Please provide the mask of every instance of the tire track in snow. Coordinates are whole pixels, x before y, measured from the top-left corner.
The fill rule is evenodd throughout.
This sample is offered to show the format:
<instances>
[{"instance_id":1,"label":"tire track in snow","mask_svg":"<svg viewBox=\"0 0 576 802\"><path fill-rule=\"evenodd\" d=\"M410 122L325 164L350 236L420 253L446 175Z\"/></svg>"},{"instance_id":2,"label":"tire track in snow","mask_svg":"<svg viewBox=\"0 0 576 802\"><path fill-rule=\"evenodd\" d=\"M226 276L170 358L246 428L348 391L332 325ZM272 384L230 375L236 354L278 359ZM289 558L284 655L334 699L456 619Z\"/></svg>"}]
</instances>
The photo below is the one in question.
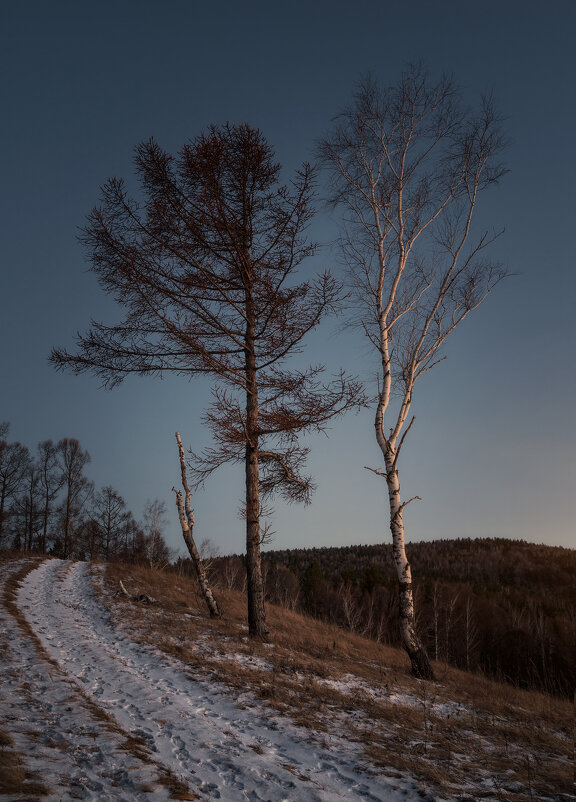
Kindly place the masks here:
<instances>
[{"instance_id":1,"label":"tire track in snow","mask_svg":"<svg viewBox=\"0 0 576 802\"><path fill-rule=\"evenodd\" d=\"M259 714L249 709L239 709L227 695L220 692L209 683L196 681L184 670L178 670L161 655L129 641L111 626L108 614L94 592L86 564L50 560L30 574L20 588L18 603L48 652L93 700L116 720L125 731L144 739L154 752L155 758L199 791L224 802L238 802L243 799L273 802L326 802L337 799L390 800L421 799L414 784L378 776L358 769L355 749L332 737L331 751L308 741L309 734L270 712Z\"/></svg>"},{"instance_id":2,"label":"tire track in snow","mask_svg":"<svg viewBox=\"0 0 576 802\"><path fill-rule=\"evenodd\" d=\"M44 799L58 801L77 799L99 801L106 799L128 802L150 799L150 795L140 789L154 786L154 799L169 800L169 791L154 785L158 774L155 767L134 757L123 748L124 738L121 733L111 732L109 725L93 715L87 702L79 695L75 686L61 671L42 656L31 636L27 635L15 618L9 596L5 596L8 581L30 566L30 560L17 560L0 564L0 658L0 722L13 740L16 751L23 756L27 769L36 774L52 790ZM2 798L8 801L34 797L15 787L12 792L5 788Z\"/></svg>"}]
</instances>

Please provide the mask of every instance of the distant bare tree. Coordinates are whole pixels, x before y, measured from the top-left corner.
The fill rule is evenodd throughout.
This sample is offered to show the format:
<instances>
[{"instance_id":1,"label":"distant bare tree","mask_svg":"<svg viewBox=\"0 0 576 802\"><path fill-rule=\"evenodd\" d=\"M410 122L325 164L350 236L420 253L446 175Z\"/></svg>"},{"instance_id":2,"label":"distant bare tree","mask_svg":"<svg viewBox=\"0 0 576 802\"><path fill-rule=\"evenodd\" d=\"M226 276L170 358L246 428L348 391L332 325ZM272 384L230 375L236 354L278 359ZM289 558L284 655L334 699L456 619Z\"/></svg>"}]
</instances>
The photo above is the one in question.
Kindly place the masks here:
<instances>
[{"instance_id":1,"label":"distant bare tree","mask_svg":"<svg viewBox=\"0 0 576 802\"><path fill-rule=\"evenodd\" d=\"M240 558L235 556L229 556L224 559L224 577L225 587L229 590L236 589L238 577L242 575L244 567Z\"/></svg>"},{"instance_id":2,"label":"distant bare tree","mask_svg":"<svg viewBox=\"0 0 576 802\"><path fill-rule=\"evenodd\" d=\"M307 449L299 445L298 434L321 429L334 417L362 401L361 387L343 375L322 384L321 369L287 370L286 359L301 350L304 337L335 309L341 288L329 274L295 284L293 271L315 249L304 236L312 215L311 200L313 172L306 164L289 187L279 184L280 167L262 133L246 124L211 127L172 157L151 140L136 148L136 165L146 200L142 206L128 196L123 182L113 178L104 187L102 205L92 211L83 238L100 283L126 310L126 318L117 326L94 325L78 342L77 354L55 349L50 359L60 368L69 367L76 372L93 371L111 387L130 374L206 374L214 379L214 402L205 417L215 443L198 458L196 476L199 483L227 461L245 465L245 507L249 634L254 637L267 637L261 565L261 514L263 497L278 493L290 501L308 501L314 484L303 472Z\"/></svg>"},{"instance_id":3,"label":"distant bare tree","mask_svg":"<svg viewBox=\"0 0 576 802\"><path fill-rule=\"evenodd\" d=\"M170 551L165 542L163 535L163 530L166 524L166 506L165 502L158 499L152 501L147 501L144 510L143 526L148 556L149 567L158 569L166 567L170 560Z\"/></svg>"},{"instance_id":4,"label":"distant bare tree","mask_svg":"<svg viewBox=\"0 0 576 802\"><path fill-rule=\"evenodd\" d=\"M362 617L362 613L355 594L354 589L349 582L342 582L338 591L338 596L341 604L344 620L347 628L352 632L358 632Z\"/></svg>"},{"instance_id":5,"label":"distant bare tree","mask_svg":"<svg viewBox=\"0 0 576 802\"><path fill-rule=\"evenodd\" d=\"M93 490L92 483L84 476L84 468L90 461L90 454L82 449L78 440L74 438L63 438L56 445L64 494L64 498L60 508L63 532L60 556L65 559L71 554L74 528L79 521L80 515L85 504L91 495Z\"/></svg>"},{"instance_id":6,"label":"distant bare tree","mask_svg":"<svg viewBox=\"0 0 576 802\"><path fill-rule=\"evenodd\" d=\"M18 442L10 443L5 439L8 433L9 423L2 423L0 427L0 546L7 531L8 505L15 502L19 493L23 490L23 484L30 466L30 455L28 449Z\"/></svg>"},{"instance_id":7,"label":"distant bare tree","mask_svg":"<svg viewBox=\"0 0 576 802\"><path fill-rule=\"evenodd\" d=\"M93 496L91 504L91 518L98 526L100 545L100 553L103 559L107 561L119 550L126 525L131 518L131 514L127 509L123 497L108 484Z\"/></svg>"},{"instance_id":8,"label":"distant bare tree","mask_svg":"<svg viewBox=\"0 0 576 802\"><path fill-rule=\"evenodd\" d=\"M443 358L441 350L447 338L486 297L503 276L503 270L484 259L484 252L498 234L472 236L472 222L481 191L498 182L505 171L499 160L503 145L498 119L489 100L484 99L478 112L464 111L459 93L451 79L443 78L435 85L420 67L411 67L394 87L382 88L370 77L360 85L352 105L340 114L332 130L321 145L321 155L332 176L331 202L343 208L345 216L341 245L350 273L357 313L355 318L377 353L379 370L375 407L375 433L385 467L375 471L387 484L394 557L400 588L400 619L403 641L416 677L432 678L431 664L415 628L411 568L406 556L403 511L413 499L402 501L398 471L400 453L414 421L411 411L416 381Z\"/></svg>"},{"instance_id":9,"label":"distant bare tree","mask_svg":"<svg viewBox=\"0 0 576 802\"><path fill-rule=\"evenodd\" d=\"M21 523L18 530L22 535L22 544L29 551L37 549L42 518L42 498L40 484L40 474L38 466L34 461L30 459L23 478L21 494L17 497L15 507Z\"/></svg>"},{"instance_id":10,"label":"distant bare tree","mask_svg":"<svg viewBox=\"0 0 576 802\"><path fill-rule=\"evenodd\" d=\"M39 443L37 449L37 460L40 490L42 497L42 522L39 547L42 553L46 553L49 522L55 501L62 486L64 479L58 468L57 448L51 440L46 440Z\"/></svg>"}]
</instances>

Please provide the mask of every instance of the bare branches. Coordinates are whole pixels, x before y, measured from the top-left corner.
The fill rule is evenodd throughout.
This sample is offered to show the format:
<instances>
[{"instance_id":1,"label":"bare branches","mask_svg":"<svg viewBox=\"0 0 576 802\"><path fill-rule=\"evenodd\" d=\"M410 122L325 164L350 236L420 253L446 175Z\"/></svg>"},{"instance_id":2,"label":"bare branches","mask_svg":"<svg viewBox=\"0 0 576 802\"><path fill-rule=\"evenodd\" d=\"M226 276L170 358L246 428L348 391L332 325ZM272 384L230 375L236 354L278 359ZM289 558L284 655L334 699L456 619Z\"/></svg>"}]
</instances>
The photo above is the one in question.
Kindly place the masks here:
<instances>
[{"instance_id":1,"label":"bare branches","mask_svg":"<svg viewBox=\"0 0 576 802\"><path fill-rule=\"evenodd\" d=\"M421 66L410 66L396 86L381 88L370 76L361 82L352 105L337 118L335 127L321 145L319 153L331 176L332 204L344 207L346 220L342 243L343 254L350 268L350 288L357 310L357 319L379 354L382 381L378 399L384 410L388 409L392 390L400 392L402 403L389 435L381 434L395 448L398 437L403 444L415 381L443 358L439 351L455 328L481 303L506 273L482 257L484 252L499 235L483 233L472 243L472 220L480 192L497 182L506 172L499 157L505 144L491 98L483 98L477 113L465 111L452 78L444 77L434 86Z\"/></svg>"},{"instance_id":2,"label":"bare branches","mask_svg":"<svg viewBox=\"0 0 576 802\"><path fill-rule=\"evenodd\" d=\"M246 410L234 394L219 386L213 389L213 402L202 418L212 433L213 444L200 454L193 454L191 462L195 485L200 486L217 469L228 462L241 463L245 457L245 448L256 444L260 471L260 491L264 496L278 494L287 500L308 503L315 486L310 477L301 474L309 449L298 447L298 437L304 433L324 431L335 417L367 403L361 384L342 373L327 382L321 381L324 371L321 366L302 371L270 370L260 375L259 384L260 403L257 428L251 430L246 415Z\"/></svg>"},{"instance_id":3,"label":"bare branches","mask_svg":"<svg viewBox=\"0 0 576 802\"><path fill-rule=\"evenodd\" d=\"M312 214L311 197L315 172L307 165L298 173L291 188L278 185L279 166L271 160L272 151L260 132L245 125L213 128L183 148L177 159L166 154L152 139L136 148L136 164L145 197L143 205L128 197L124 181L111 178L103 188L101 205L92 210L81 238L102 287L127 310L123 324L111 328L95 323L86 336L79 336L77 354L56 348L50 358L58 367L72 368L75 372L94 371L111 387L129 373L213 373L242 386L246 319L245 292L249 284L258 320L259 359L268 364L283 358L322 317L331 311L339 290L332 280L330 292L319 293L314 282L283 288L288 276L315 248L302 235Z\"/></svg>"},{"instance_id":4,"label":"bare branches","mask_svg":"<svg viewBox=\"0 0 576 802\"><path fill-rule=\"evenodd\" d=\"M116 327L94 323L87 334L78 337L76 353L55 349L50 358L57 367L97 373L107 386L114 386L130 373L160 375L167 372L188 376L207 374L218 382L206 419L215 443L201 455L194 466L196 486L226 462L244 462L246 477L246 525L249 632L255 637L265 637L264 595L260 562L260 495L280 493L290 500L308 500L313 484L301 471L308 450L298 447L297 435L308 430L322 430L332 418L364 403L359 383L343 375L321 385L315 369L299 374L284 370L287 358L302 349L303 338L338 308L342 287L329 273L300 282L294 280L295 269L316 250L305 234L313 212L314 169L305 164L290 185L279 185L280 167L262 133L246 124L214 126L183 147L176 157L168 155L152 139L136 148L136 168L141 184L143 202L130 198L122 181L114 178L104 186L101 205L93 210L81 237L101 286L124 308L124 319ZM183 532L191 535L193 524L182 449L179 443L185 501L181 491L175 491Z\"/></svg>"}]
</instances>

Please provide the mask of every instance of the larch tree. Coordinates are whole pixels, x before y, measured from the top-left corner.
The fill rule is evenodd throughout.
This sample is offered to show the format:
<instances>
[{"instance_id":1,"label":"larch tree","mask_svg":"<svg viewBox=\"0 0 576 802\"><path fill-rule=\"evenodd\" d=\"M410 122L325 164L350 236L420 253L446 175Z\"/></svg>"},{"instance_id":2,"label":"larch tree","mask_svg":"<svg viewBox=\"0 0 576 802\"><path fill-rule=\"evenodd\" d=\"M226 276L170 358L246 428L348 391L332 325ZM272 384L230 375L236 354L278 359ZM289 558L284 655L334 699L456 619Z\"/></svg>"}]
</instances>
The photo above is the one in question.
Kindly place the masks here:
<instances>
[{"instance_id":1,"label":"larch tree","mask_svg":"<svg viewBox=\"0 0 576 802\"><path fill-rule=\"evenodd\" d=\"M264 498L278 494L291 501L308 501L314 483L303 471L307 449L299 445L298 434L321 429L335 416L363 401L360 385L342 374L323 383L321 368L289 369L286 359L301 350L303 340L337 304L341 287L328 273L303 282L294 280L294 271L315 249L305 236L312 213L313 170L305 164L288 186L280 184L280 167L262 133L248 124L213 126L185 146L173 157L151 140L136 147L136 166L142 189L141 203L130 197L122 180L112 179L105 183L101 205L92 211L82 237L101 285L127 311L123 321L114 327L97 323L79 339L76 354L54 349L51 359L58 367L93 372L111 387L129 374L156 375L171 373L188 377L203 374L213 378L213 403L204 416L215 441L196 461L196 480L200 483L225 462L244 464L248 612L249 634L254 637L267 637L260 552Z\"/></svg>"},{"instance_id":2,"label":"larch tree","mask_svg":"<svg viewBox=\"0 0 576 802\"><path fill-rule=\"evenodd\" d=\"M324 165L329 168L331 179L331 202L344 211L341 241L342 252L349 269L355 319L375 350L379 376L375 392L375 437L384 462L384 469L372 469L386 481L394 557L400 592L400 629L415 677L432 678L433 671L423 644L416 631L411 569L406 555L403 511L413 499L403 500L400 492L399 456L415 420L411 413L416 382L443 358L442 349L447 339L503 277L502 269L485 258L485 251L498 234L473 233L472 221L482 191L495 184L505 172L500 160L503 143L498 118L489 99L483 98L478 110L465 110L460 93L450 78L443 78L435 85L421 66L409 67L396 85L383 89L372 77L361 82L353 103L339 115L319 148Z\"/></svg>"}]
</instances>

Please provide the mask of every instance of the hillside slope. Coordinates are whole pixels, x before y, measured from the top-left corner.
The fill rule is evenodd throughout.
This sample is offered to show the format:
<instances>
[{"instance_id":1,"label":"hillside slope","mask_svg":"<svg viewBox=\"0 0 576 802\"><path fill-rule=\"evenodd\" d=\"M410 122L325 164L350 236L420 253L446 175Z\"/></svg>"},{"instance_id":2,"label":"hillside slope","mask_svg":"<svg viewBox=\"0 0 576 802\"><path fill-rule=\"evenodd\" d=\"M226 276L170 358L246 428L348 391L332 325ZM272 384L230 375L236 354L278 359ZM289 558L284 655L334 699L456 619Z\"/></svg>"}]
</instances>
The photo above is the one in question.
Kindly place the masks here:
<instances>
[{"instance_id":1,"label":"hillside slope","mask_svg":"<svg viewBox=\"0 0 576 802\"><path fill-rule=\"evenodd\" d=\"M515 691L438 666L443 679L435 685L420 684L409 678L402 653L278 608L268 608L273 637L269 645L247 642L243 600L238 593L220 591L226 619L212 623L204 614L192 583L188 579L126 566L99 567L50 559L40 564L22 560L2 563L1 611L4 646L1 671L9 680L0 687L1 744L0 789L8 799L153 799L360 800L561 800L570 792L571 709L567 703L534 693ZM132 591L146 593L159 600L148 607L114 595L121 577Z\"/></svg>"},{"instance_id":2,"label":"hillside slope","mask_svg":"<svg viewBox=\"0 0 576 802\"><path fill-rule=\"evenodd\" d=\"M495 678L508 681L520 687L537 689L571 698L576 686L576 550L501 539L460 540L409 543L406 550L412 566L419 630L431 656L467 670L479 670ZM394 646L399 646L397 585L390 544L270 551L265 552L268 598ZM240 558L225 558L216 567L223 583L228 563Z\"/></svg>"}]
</instances>

